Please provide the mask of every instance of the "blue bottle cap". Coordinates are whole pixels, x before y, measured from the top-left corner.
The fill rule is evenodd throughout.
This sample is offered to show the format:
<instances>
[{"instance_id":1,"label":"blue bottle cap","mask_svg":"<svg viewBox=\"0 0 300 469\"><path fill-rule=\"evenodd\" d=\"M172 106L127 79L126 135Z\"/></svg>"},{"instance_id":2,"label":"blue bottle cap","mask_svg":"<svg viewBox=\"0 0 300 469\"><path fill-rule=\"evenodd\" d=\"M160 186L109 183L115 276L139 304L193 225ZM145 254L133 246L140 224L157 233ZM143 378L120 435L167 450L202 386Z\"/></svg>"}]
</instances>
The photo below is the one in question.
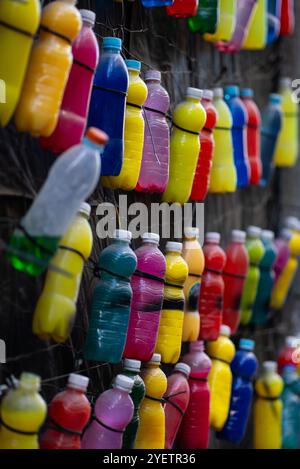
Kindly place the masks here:
<instances>
[{"instance_id":1,"label":"blue bottle cap","mask_svg":"<svg viewBox=\"0 0 300 469\"><path fill-rule=\"evenodd\" d=\"M240 94L240 90L238 86L234 85L229 85L224 88L224 94L230 97L238 97Z\"/></svg>"},{"instance_id":2,"label":"blue bottle cap","mask_svg":"<svg viewBox=\"0 0 300 469\"><path fill-rule=\"evenodd\" d=\"M253 89L249 88L243 88L240 93L241 97L247 97L252 98L254 95Z\"/></svg>"},{"instance_id":3,"label":"blue bottle cap","mask_svg":"<svg viewBox=\"0 0 300 469\"><path fill-rule=\"evenodd\" d=\"M121 51L122 45L122 41L120 38L112 37L104 37L103 40L102 47L105 49L115 49Z\"/></svg>"},{"instance_id":4,"label":"blue bottle cap","mask_svg":"<svg viewBox=\"0 0 300 469\"><path fill-rule=\"evenodd\" d=\"M269 102L273 104L280 104L282 103L282 99L281 95L273 93L274 94L270 94L269 98Z\"/></svg>"},{"instance_id":5,"label":"blue bottle cap","mask_svg":"<svg viewBox=\"0 0 300 469\"><path fill-rule=\"evenodd\" d=\"M125 60L125 63L128 69L134 70L141 71L141 62L140 62L136 60L131 60Z\"/></svg>"},{"instance_id":6,"label":"blue bottle cap","mask_svg":"<svg viewBox=\"0 0 300 469\"><path fill-rule=\"evenodd\" d=\"M253 351L255 346L255 342L253 340L241 338L239 342L239 348L245 350L249 351Z\"/></svg>"}]
</instances>

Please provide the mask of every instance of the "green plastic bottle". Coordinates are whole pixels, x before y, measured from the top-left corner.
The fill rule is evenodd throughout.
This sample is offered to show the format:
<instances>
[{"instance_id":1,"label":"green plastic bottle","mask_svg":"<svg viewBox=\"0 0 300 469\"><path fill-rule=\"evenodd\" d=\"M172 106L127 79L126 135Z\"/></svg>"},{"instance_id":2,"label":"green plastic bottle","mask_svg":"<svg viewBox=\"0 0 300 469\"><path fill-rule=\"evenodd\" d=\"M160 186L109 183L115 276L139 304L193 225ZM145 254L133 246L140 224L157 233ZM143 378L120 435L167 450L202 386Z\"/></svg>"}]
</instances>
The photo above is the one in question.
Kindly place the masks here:
<instances>
[{"instance_id":1,"label":"green plastic bottle","mask_svg":"<svg viewBox=\"0 0 300 469\"><path fill-rule=\"evenodd\" d=\"M219 0L199 0L197 15L188 19L188 23L189 29L193 32L198 32L202 34L207 33L214 34L216 31L218 22L219 10Z\"/></svg>"},{"instance_id":2,"label":"green plastic bottle","mask_svg":"<svg viewBox=\"0 0 300 469\"><path fill-rule=\"evenodd\" d=\"M133 402L134 406L134 414L132 419L130 423L127 427L124 433L123 440L123 449L133 449L139 425L139 414L140 406L144 398L145 394L145 386L143 381L139 374L141 366L141 362L137 360L125 359L124 362L124 367L123 374L129 377L134 379L134 384L130 396Z\"/></svg>"}]
</instances>

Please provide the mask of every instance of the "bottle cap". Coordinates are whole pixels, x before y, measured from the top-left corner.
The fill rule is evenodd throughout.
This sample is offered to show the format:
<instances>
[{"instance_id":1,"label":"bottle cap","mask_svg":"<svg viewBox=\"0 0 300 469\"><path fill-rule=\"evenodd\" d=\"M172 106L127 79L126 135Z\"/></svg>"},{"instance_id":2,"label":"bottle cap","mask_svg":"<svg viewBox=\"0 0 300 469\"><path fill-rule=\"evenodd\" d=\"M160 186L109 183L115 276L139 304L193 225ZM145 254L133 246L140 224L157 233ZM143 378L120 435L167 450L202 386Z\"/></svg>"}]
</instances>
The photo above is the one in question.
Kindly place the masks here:
<instances>
[{"instance_id":1,"label":"bottle cap","mask_svg":"<svg viewBox=\"0 0 300 469\"><path fill-rule=\"evenodd\" d=\"M24 389L29 390L35 391L39 391L40 389L41 380L39 376L33 373L26 372L22 372L20 376L19 386Z\"/></svg>"},{"instance_id":2,"label":"bottle cap","mask_svg":"<svg viewBox=\"0 0 300 469\"><path fill-rule=\"evenodd\" d=\"M256 226L249 226L247 229L247 236L251 238L260 238L262 229Z\"/></svg>"},{"instance_id":3,"label":"bottle cap","mask_svg":"<svg viewBox=\"0 0 300 469\"><path fill-rule=\"evenodd\" d=\"M240 95L240 91L238 86L234 85L229 85L224 88L224 94L229 96L230 97L238 97Z\"/></svg>"},{"instance_id":4,"label":"bottle cap","mask_svg":"<svg viewBox=\"0 0 300 469\"><path fill-rule=\"evenodd\" d=\"M139 373L141 368L141 361L132 359L124 359L123 366L123 368L128 370L133 371L137 373Z\"/></svg>"},{"instance_id":5,"label":"bottle cap","mask_svg":"<svg viewBox=\"0 0 300 469\"><path fill-rule=\"evenodd\" d=\"M134 379L131 378L127 376L120 374L118 374L115 378L113 384L113 388L117 388L121 390L123 390L129 393L130 393L134 384Z\"/></svg>"},{"instance_id":6,"label":"bottle cap","mask_svg":"<svg viewBox=\"0 0 300 469\"><path fill-rule=\"evenodd\" d=\"M273 93L269 95L269 102L273 104L280 104L282 103L282 99L281 95Z\"/></svg>"},{"instance_id":7,"label":"bottle cap","mask_svg":"<svg viewBox=\"0 0 300 469\"><path fill-rule=\"evenodd\" d=\"M82 202L79 208L78 212L87 216L88 217L90 217L91 211L91 207L88 203L84 202Z\"/></svg>"},{"instance_id":8,"label":"bottle cap","mask_svg":"<svg viewBox=\"0 0 300 469\"><path fill-rule=\"evenodd\" d=\"M86 138L90 141L98 145L104 145L108 142L109 138L107 134L104 132L94 127L89 127L86 132Z\"/></svg>"},{"instance_id":9,"label":"bottle cap","mask_svg":"<svg viewBox=\"0 0 300 469\"><path fill-rule=\"evenodd\" d=\"M239 349L241 349L249 351L253 351L255 346L255 341L249 339L241 338L239 342Z\"/></svg>"},{"instance_id":10,"label":"bottle cap","mask_svg":"<svg viewBox=\"0 0 300 469\"><path fill-rule=\"evenodd\" d=\"M292 235L290 231L288 229L284 228L280 230L279 236L280 238L285 240L288 241L291 239Z\"/></svg>"},{"instance_id":11,"label":"bottle cap","mask_svg":"<svg viewBox=\"0 0 300 469\"><path fill-rule=\"evenodd\" d=\"M182 251L182 243L176 242L174 242L168 241L166 245L166 252L176 252L181 253Z\"/></svg>"},{"instance_id":12,"label":"bottle cap","mask_svg":"<svg viewBox=\"0 0 300 469\"><path fill-rule=\"evenodd\" d=\"M216 232L207 232L205 236L205 241L207 242L220 243L220 239L221 239L220 233Z\"/></svg>"},{"instance_id":13,"label":"bottle cap","mask_svg":"<svg viewBox=\"0 0 300 469\"><path fill-rule=\"evenodd\" d=\"M279 84L280 88L291 88L292 82L291 78L285 77L284 77L279 80Z\"/></svg>"},{"instance_id":14,"label":"bottle cap","mask_svg":"<svg viewBox=\"0 0 300 469\"><path fill-rule=\"evenodd\" d=\"M293 336L287 336L285 340L285 345L288 347L292 348L296 348L298 344L299 338L297 341L297 338Z\"/></svg>"},{"instance_id":15,"label":"bottle cap","mask_svg":"<svg viewBox=\"0 0 300 469\"><path fill-rule=\"evenodd\" d=\"M214 97L217 98L223 98L224 96L224 92L222 88L220 86L219 88L215 88L213 89Z\"/></svg>"},{"instance_id":16,"label":"bottle cap","mask_svg":"<svg viewBox=\"0 0 300 469\"><path fill-rule=\"evenodd\" d=\"M149 71L145 72L145 81L152 80L159 81L160 83L161 79L161 72L156 70L147 70Z\"/></svg>"},{"instance_id":17,"label":"bottle cap","mask_svg":"<svg viewBox=\"0 0 300 469\"><path fill-rule=\"evenodd\" d=\"M69 375L68 382L68 386L84 391L86 391L89 383L89 378L85 376L78 374L73 373Z\"/></svg>"},{"instance_id":18,"label":"bottle cap","mask_svg":"<svg viewBox=\"0 0 300 469\"><path fill-rule=\"evenodd\" d=\"M203 90L197 88L189 87L188 86L186 93L186 97L189 98L200 99L198 100L202 99L203 94Z\"/></svg>"},{"instance_id":19,"label":"bottle cap","mask_svg":"<svg viewBox=\"0 0 300 469\"><path fill-rule=\"evenodd\" d=\"M196 227L185 227L184 230L184 236L187 238L198 238L199 236L199 229Z\"/></svg>"},{"instance_id":20,"label":"bottle cap","mask_svg":"<svg viewBox=\"0 0 300 469\"><path fill-rule=\"evenodd\" d=\"M81 15L83 22L87 23L93 27L95 24L96 20L96 16L95 12L85 9L80 9L79 11Z\"/></svg>"},{"instance_id":21,"label":"bottle cap","mask_svg":"<svg viewBox=\"0 0 300 469\"><path fill-rule=\"evenodd\" d=\"M220 335L227 337L230 337L231 333L231 330L229 326L225 325L221 325L220 331Z\"/></svg>"},{"instance_id":22,"label":"bottle cap","mask_svg":"<svg viewBox=\"0 0 300 469\"><path fill-rule=\"evenodd\" d=\"M140 72L141 70L141 62L136 60L125 60L125 63L129 71L130 70L135 70Z\"/></svg>"},{"instance_id":23,"label":"bottle cap","mask_svg":"<svg viewBox=\"0 0 300 469\"><path fill-rule=\"evenodd\" d=\"M120 38L112 37L104 37L103 40L102 47L108 49L115 49L121 51L122 47L122 41Z\"/></svg>"},{"instance_id":24,"label":"bottle cap","mask_svg":"<svg viewBox=\"0 0 300 469\"><path fill-rule=\"evenodd\" d=\"M158 234L154 233L146 232L141 237L143 241L144 242L148 242L156 244L158 244L160 240L160 236Z\"/></svg>"},{"instance_id":25,"label":"bottle cap","mask_svg":"<svg viewBox=\"0 0 300 469\"><path fill-rule=\"evenodd\" d=\"M273 241L274 239L274 232L269 230L262 230L261 235L261 239L267 241Z\"/></svg>"},{"instance_id":26,"label":"bottle cap","mask_svg":"<svg viewBox=\"0 0 300 469\"><path fill-rule=\"evenodd\" d=\"M264 372L277 372L277 363L274 361L265 361L264 363L263 361L262 367Z\"/></svg>"},{"instance_id":27,"label":"bottle cap","mask_svg":"<svg viewBox=\"0 0 300 469\"><path fill-rule=\"evenodd\" d=\"M131 241L132 237L132 233L129 231L121 229L116 229L113 234L113 239L119 239L124 240Z\"/></svg>"},{"instance_id":28,"label":"bottle cap","mask_svg":"<svg viewBox=\"0 0 300 469\"><path fill-rule=\"evenodd\" d=\"M239 243L244 243L246 239L246 233L244 231L238 230L232 230L231 235L232 242L233 241Z\"/></svg>"},{"instance_id":29,"label":"bottle cap","mask_svg":"<svg viewBox=\"0 0 300 469\"><path fill-rule=\"evenodd\" d=\"M146 363L151 364L156 364L160 365L161 361L161 355L157 353L154 353L150 360Z\"/></svg>"},{"instance_id":30,"label":"bottle cap","mask_svg":"<svg viewBox=\"0 0 300 469\"><path fill-rule=\"evenodd\" d=\"M213 91L208 89L204 89L206 90L203 90L203 99L206 99L211 101L213 99L214 95Z\"/></svg>"},{"instance_id":31,"label":"bottle cap","mask_svg":"<svg viewBox=\"0 0 300 469\"><path fill-rule=\"evenodd\" d=\"M190 352L195 351L204 351L204 341L198 341L200 340L193 342L190 343L189 350Z\"/></svg>"},{"instance_id":32,"label":"bottle cap","mask_svg":"<svg viewBox=\"0 0 300 469\"><path fill-rule=\"evenodd\" d=\"M251 88L243 88L242 90L241 88L240 95L242 97L249 98L253 98L254 94L253 89Z\"/></svg>"},{"instance_id":33,"label":"bottle cap","mask_svg":"<svg viewBox=\"0 0 300 469\"><path fill-rule=\"evenodd\" d=\"M299 226L299 221L296 217L290 216L285 219L285 227L290 230L298 230Z\"/></svg>"},{"instance_id":34,"label":"bottle cap","mask_svg":"<svg viewBox=\"0 0 300 469\"><path fill-rule=\"evenodd\" d=\"M191 370L190 366L184 363L180 362L176 364L174 368L175 371L179 371L183 373L184 373L188 378L191 371Z\"/></svg>"}]
</instances>

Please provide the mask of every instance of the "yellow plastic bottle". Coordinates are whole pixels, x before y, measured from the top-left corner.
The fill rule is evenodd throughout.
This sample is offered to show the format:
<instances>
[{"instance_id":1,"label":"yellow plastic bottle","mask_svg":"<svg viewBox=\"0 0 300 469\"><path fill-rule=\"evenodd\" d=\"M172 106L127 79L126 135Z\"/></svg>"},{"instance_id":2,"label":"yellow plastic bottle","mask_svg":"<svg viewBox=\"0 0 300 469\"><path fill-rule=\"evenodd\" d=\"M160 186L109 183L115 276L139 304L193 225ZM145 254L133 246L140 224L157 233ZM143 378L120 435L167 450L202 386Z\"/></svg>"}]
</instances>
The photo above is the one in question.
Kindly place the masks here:
<instances>
[{"instance_id":1,"label":"yellow plastic bottle","mask_svg":"<svg viewBox=\"0 0 300 469\"><path fill-rule=\"evenodd\" d=\"M283 380L277 373L277 363L268 361L263 363L263 371L261 376L256 380L255 389L257 397L254 403L253 417L254 421L254 426L253 445L254 449L281 449L282 433L281 427L282 423L282 403L280 396L283 389Z\"/></svg>"},{"instance_id":2,"label":"yellow plastic bottle","mask_svg":"<svg viewBox=\"0 0 300 469\"><path fill-rule=\"evenodd\" d=\"M217 431L221 431L227 419L230 403L232 379L232 373L230 368L230 364L234 357L235 353L235 347L230 338L230 328L222 324L219 337L216 341L208 342L207 348L207 352L211 359L212 363L212 367L208 377L208 380L211 394L210 409L210 425Z\"/></svg>"},{"instance_id":3,"label":"yellow plastic bottle","mask_svg":"<svg viewBox=\"0 0 300 469\"><path fill-rule=\"evenodd\" d=\"M15 110L20 96L23 83L29 58L34 36L37 30L40 20L40 4L39 0L28 0L24 2L8 0L0 0L0 79L4 84L3 89L4 99L0 100L0 126L6 126L10 120Z\"/></svg>"},{"instance_id":4,"label":"yellow plastic bottle","mask_svg":"<svg viewBox=\"0 0 300 469\"><path fill-rule=\"evenodd\" d=\"M42 12L40 36L32 50L21 96L15 115L15 123L18 130L30 132L34 136L50 137L56 127L64 91L72 63L72 43L80 31L82 24L80 13L74 5L77 0L56 0L47 5Z\"/></svg>"},{"instance_id":5,"label":"yellow plastic bottle","mask_svg":"<svg viewBox=\"0 0 300 469\"><path fill-rule=\"evenodd\" d=\"M16 388L9 391L2 399L0 415L1 415L0 440L0 449L39 449L38 436L38 432L46 417L47 413L47 405L41 396L38 392L40 388L40 377L30 373L23 372Z\"/></svg>"},{"instance_id":6,"label":"yellow plastic bottle","mask_svg":"<svg viewBox=\"0 0 300 469\"><path fill-rule=\"evenodd\" d=\"M93 240L92 233L88 220L90 213L90 206L83 202L75 219L62 239L58 250L52 262L55 266L68 272L72 276L68 277L63 276L59 273L52 270L48 271L45 283L44 288L36 306L33 321L33 332L43 340L48 340L52 339L58 342L65 342L68 337L74 321L76 310L76 304L85 260L87 260L91 253Z\"/></svg>"},{"instance_id":7,"label":"yellow plastic bottle","mask_svg":"<svg viewBox=\"0 0 300 469\"><path fill-rule=\"evenodd\" d=\"M257 6L250 20L249 27L243 44L242 49L246 49L257 50L264 49L266 45L267 35L267 0L257 0Z\"/></svg>"},{"instance_id":8,"label":"yellow plastic bottle","mask_svg":"<svg viewBox=\"0 0 300 469\"><path fill-rule=\"evenodd\" d=\"M286 221L286 228L291 231L292 236L289 242L290 252L290 257L282 272L277 281L272 292L271 301L271 308L276 310L281 309L284 305L286 301L289 291L291 287L297 271L299 263L298 258L300 255L300 223L298 219L294 217L288 217Z\"/></svg>"},{"instance_id":9,"label":"yellow plastic bottle","mask_svg":"<svg viewBox=\"0 0 300 469\"><path fill-rule=\"evenodd\" d=\"M213 103L218 113L218 117L216 125L213 131L215 142L215 147L210 182L209 192L214 193L235 192L237 184L237 179L236 168L234 162L234 158L232 136L231 130L232 126L232 116L228 107L223 98L224 94L222 88L216 88L214 91L214 98Z\"/></svg>"},{"instance_id":10,"label":"yellow plastic bottle","mask_svg":"<svg viewBox=\"0 0 300 469\"><path fill-rule=\"evenodd\" d=\"M276 147L274 161L276 167L293 167L297 161L299 149L298 142L298 104L294 102L291 87L291 80L288 78L283 78L280 82L280 94L282 97L283 121L283 125L279 135L278 141Z\"/></svg>"},{"instance_id":11,"label":"yellow plastic bottle","mask_svg":"<svg viewBox=\"0 0 300 469\"><path fill-rule=\"evenodd\" d=\"M200 329L200 317L198 309L202 275L204 270L205 262L203 251L201 246L198 240L199 236L199 228L186 227L184 233L185 237L183 247L183 257L187 264L189 271L188 276L184 285L185 304L182 340L184 342L193 342L198 340Z\"/></svg>"},{"instance_id":12,"label":"yellow plastic bottle","mask_svg":"<svg viewBox=\"0 0 300 469\"><path fill-rule=\"evenodd\" d=\"M222 41L226 42L230 40L234 31L236 22L236 0L219 0L219 12L217 28L215 34L204 34L204 40L212 42Z\"/></svg>"},{"instance_id":13,"label":"yellow plastic bottle","mask_svg":"<svg viewBox=\"0 0 300 469\"><path fill-rule=\"evenodd\" d=\"M160 367L161 358L159 354L154 354L149 362L145 363L141 376L145 384L146 390L146 394L144 399L142 402L139 415L140 419L140 424L137 434L134 449L164 449L165 439L165 415L162 403L155 399L162 399L167 389L167 379ZM152 396L155 400L151 400Z\"/></svg>"},{"instance_id":14,"label":"yellow plastic bottle","mask_svg":"<svg viewBox=\"0 0 300 469\"><path fill-rule=\"evenodd\" d=\"M198 160L200 149L200 132L204 125L206 120L206 112L200 102L202 97L203 91L196 88L188 87L186 95L186 99L176 107L173 116L173 124L170 147L170 165L169 180L166 191L163 195L163 201L170 203L176 202L180 204L187 202L190 196L196 167Z\"/></svg>"},{"instance_id":15,"label":"yellow plastic bottle","mask_svg":"<svg viewBox=\"0 0 300 469\"><path fill-rule=\"evenodd\" d=\"M140 78L141 62L134 60L125 60L129 74L129 86L126 107L124 141L124 158L121 171L118 176L104 177L102 179L103 186L115 189L134 190L138 181L142 159L144 140L144 130L145 124L142 112L142 107L147 99L148 91L147 87L143 80Z\"/></svg>"},{"instance_id":16,"label":"yellow plastic bottle","mask_svg":"<svg viewBox=\"0 0 300 469\"><path fill-rule=\"evenodd\" d=\"M183 287L188 275L188 265L182 257L182 243L168 242L166 245L166 282L164 290L164 299L159 328L157 343L155 351L161 355L162 362L168 364L176 364L180 356L183 325L184 313L184 296Z\"/></svg>"}]
</instances>

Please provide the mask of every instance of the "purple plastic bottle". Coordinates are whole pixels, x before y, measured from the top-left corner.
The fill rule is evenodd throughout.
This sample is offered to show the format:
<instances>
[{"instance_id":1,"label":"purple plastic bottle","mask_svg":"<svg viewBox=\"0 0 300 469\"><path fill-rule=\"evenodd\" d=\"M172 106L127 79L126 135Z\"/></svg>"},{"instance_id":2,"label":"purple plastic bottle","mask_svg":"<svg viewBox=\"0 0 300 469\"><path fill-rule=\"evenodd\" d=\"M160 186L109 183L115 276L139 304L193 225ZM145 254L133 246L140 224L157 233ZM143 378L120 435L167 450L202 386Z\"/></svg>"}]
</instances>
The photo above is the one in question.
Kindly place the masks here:
<instances>
[{"instance_id":1,"label":"purple plastic bottle","mask_svg":"<svg viewBox=\"0 0 300 469\"><path fill-rule=\"evenodd\" d=\"M127 338L123 357L149 362L155 350L163 299L164 287L164 279L166 267L166 261L164 256L158 248L159 239L159 235L154 233L144 233L142 236L143 243L135 252L138 261L137 268L131 279L131 284L133 293Z\"/></svg>"},{"instance_id":2,"label":"purple plastic bottle","mask_svg":"<svg viewBox=\"0 0 300 469\"><path fill-rule=\"evenodd\" d=\"M273 268L275 275L275 284L285 267L290 257L290 253L289 242L292 236L290 230L286 229L282 229L280 233L278 238L274 241L277 249L277 256L276 261Z\"/></svg>"},{"instance_id":3,"label":"purple plastic bottle","mask_svg":"<svg viewBox=\"0 0 300 469\"><path fill-rule=\"evenodd\" d=\"M124 375L117 375L113 384L113 388L106 391L99 396L94 407L94 413L92 421L83 435L81 449L121 449L123 441L123 433L133 417L134 409L134 405L129 395L135 381L129 377Z\"/></svg>"},{"instance_id":4,"label":"purple plastic bottle","mask_svg":"<svg viewBox=\"0 0 300 469\"><path fill-rule=\"evenodd\" d=\"M161 85L161 72L153 70L145 73L145 80L148 90L148 97L145 103L143 112L144 116L145 124L144 144L143 155L139 178L136 191L155 192L161 193L165 191L167 186L169 174L170 133L166 117L170 104L170 99L168 93Z\"/></svg>"}]
</instances>

